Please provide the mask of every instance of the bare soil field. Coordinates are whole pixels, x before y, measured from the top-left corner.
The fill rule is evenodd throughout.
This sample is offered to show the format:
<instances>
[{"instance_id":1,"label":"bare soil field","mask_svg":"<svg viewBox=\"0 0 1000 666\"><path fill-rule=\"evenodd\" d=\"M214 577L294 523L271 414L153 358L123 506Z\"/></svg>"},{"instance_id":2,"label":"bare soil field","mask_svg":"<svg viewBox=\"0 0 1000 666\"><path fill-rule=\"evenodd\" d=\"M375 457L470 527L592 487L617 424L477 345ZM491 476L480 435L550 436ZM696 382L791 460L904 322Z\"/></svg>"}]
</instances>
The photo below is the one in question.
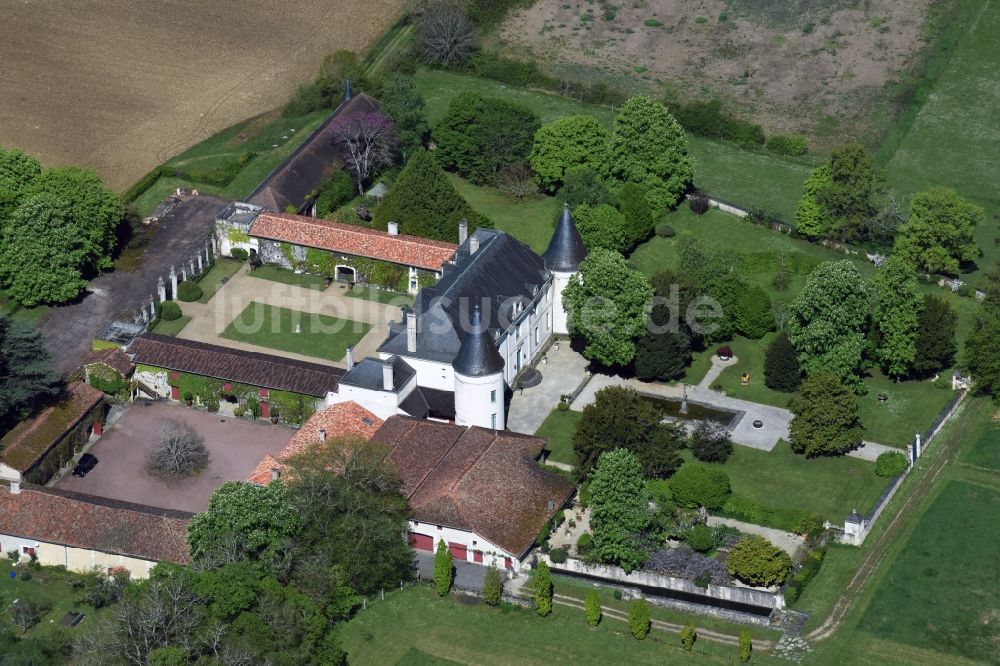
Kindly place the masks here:
<instances>
[{"instance_id":1,"label":"bare soil field","mask_svg":"<svg viewBox=\"0 0 1000 666\"><path fill-rule=\"evenodd\" d=\"M512 15L500 30L499 39L514 52L525 50L540 62L555 63L552 70L582 68L643 79L686 100L720 96L733 110L764 125L765 130L805 132L837 141L838 135L861 136L870 129L887 85L904 71L924 44L922 30L929 0L648 0L539 0L535 5Z\"/></svg>"},{"instance_id":2,"label":"bare soil field","mask_svg":"<svg viewBox=\"0 0 1000 666\"><path fill-rule=\"evenodd\" d=\"M371 0L361 3L344 0L289 0L279 3L267 0L121 2L110 0L0 0L3 33L0 55L0 145L21 148L39 157L46 166L76 164L93 168L112 187L122 191L148 171L188 147L237 122L282 105L298 84L314 77L325 54L338 49L363 50L397 19L404 0Z\"/></svg>"}]
</instances>

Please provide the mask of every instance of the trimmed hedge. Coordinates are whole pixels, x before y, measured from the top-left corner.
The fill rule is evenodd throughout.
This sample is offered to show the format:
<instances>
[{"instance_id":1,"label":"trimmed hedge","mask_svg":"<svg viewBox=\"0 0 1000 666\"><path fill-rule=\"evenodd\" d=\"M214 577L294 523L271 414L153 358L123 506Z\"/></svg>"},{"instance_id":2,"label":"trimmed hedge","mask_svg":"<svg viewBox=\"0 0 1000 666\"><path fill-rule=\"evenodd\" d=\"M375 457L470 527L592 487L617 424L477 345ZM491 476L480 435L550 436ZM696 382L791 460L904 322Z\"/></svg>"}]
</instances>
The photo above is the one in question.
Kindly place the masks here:
<instances>
[{"instance_id":1,"label":"trimmed hedge","mask_svg":"<svg viewBox=\"0 0 1000 666\"><path fill-rule=\"evenodd\" d=\"M186 280L179 283L176 296L178 300L185 302L191 302L196 301L202 297L203 291L201 287L196 283L189 280Z\"/></svg>"},{"instance_id":2,"label":"trimmed hedge","mask_svg":"<svg viewBox=\"0 0 1000 666\"><path fill-rule=\"evenodd\" d=\"M183 315L180 307L175 301L165 301L159 305L159 318L168 321L174 321L178 319Z\"/></svg>"},{"instance_id":3,"label":"trimmed hedge","mask_svg":"<svg viewBox=\"0 0 1000 666\"><path fill-rule=\"evenodd\" d=\"M887 451L879 455L875 461L874 470L879 477L891 478L896 476L905 470L908 466L908 459L903 453L896 451Z\"/></svg>"},{"instance_id":4,"label":"trimmed hedge","mask_svg":"<svg viewBox=\"0 0 1000 666\"><path fill-rule=\"evenodd\" d=\"M752 499L731 494L722 507L720 513L726 517L793 533L815 535L822 529L823 521L822 517L818 514L802 510L775 509L763 505Z\"/></svg>"},{"instance_id":5,"label":"trimmed hedge","mask_svg":"<svg viewBox=\"0 0 1000 666\"><path fill-rule=\"evenodd\" d=\"M808 582L813 579L819 571L826 552L826 548L822 547L811 551L805 560L802 566L795 574L786 586L784 593L785 601L790 604L795 602L801 595L802 591Z\"/></svg>"}]
</instances>

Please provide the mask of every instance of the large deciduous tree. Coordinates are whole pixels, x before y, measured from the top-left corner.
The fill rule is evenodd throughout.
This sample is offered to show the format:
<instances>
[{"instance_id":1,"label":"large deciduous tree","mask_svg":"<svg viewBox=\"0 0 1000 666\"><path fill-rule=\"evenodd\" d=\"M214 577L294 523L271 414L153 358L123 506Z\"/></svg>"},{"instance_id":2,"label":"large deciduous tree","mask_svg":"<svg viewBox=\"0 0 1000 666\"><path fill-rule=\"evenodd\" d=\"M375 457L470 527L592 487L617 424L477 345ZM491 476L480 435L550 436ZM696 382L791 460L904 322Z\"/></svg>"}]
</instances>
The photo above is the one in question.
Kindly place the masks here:
<instances>
[{"instance_id":1,"label":"large deciduous tree","mask_svg":"<svg viewBox=\"0 0 1000 666\"><path fill-rule=\"evenodd\" d=\"M2 228L4 221L13 211L22 195L27 191L29 186L41 173L41 165L37 159L17 149L6 149L0 145L0 228Z\"/></svg>"},{"instance_id":2,"label":"large deciduous tree","mask_svg":"<svg viewBox=\"0 0 1000 666\"><path fill-rule=\"evenodd\" d=\"M458 239L459 220L468 219L471 228L491 226L487 219L473 210L452 185L432 154L424 150L416 150L411 156L393 186L373 213L373 223L377 228L386 229L389 221L399 223L401 233L454 242Z\"/></svg>"},{"instance_id":3,"label":"large deciduous tree","mask_svg":"<svg viewBox=\"0 0 1000 666\"><path fill-rule=\"evenodd\" d=\"M62 381L52 370L50 356L43 345L41 337L36 330L27 323L13 321L0 314L0 433L27 416L40 404L57 396L62 387Z\"/></svg>"},{"instance_id":4,"label":"large deciduous tree","mask_svg":"<svg viewBox=\"0 0 1000 666\"><path fill-rule=\"evenodd\" d=\"M476 184L493 183L504 168L526 161L531 150L533 138L540 125L537 116L528 108L498 99L487 98L475 93L461 93L453 98L444 117L434 129L433 136L438 147L437 155L443 167L456 172Z\"/></svg>"},{"instance_id":5,"label":"large deciduous tree","mask_svg":"<svg viewBox=\"0 0 1000 666\"><path fill-rule=\"evenodd\" d=\"M571 333L585 340L584 356L608 366L627 365L634 359L635 349L634 339L643 334L653 291L648 281L642 273L629 267L621 254L605 249L594 249L584 260L564 291L564 304L568 313Z\"/></svg>"},{"instance_id":6,"label":"large deciduous tree","mask_svg":"<svg viewBox=\"0 0 1000 666\"><path fill-rule=\"evenodd\" d=\"M816 239L826 236L830 230L830 223L817 197L819 192L831 184L829 165L822 165L813 171L803 185L803 193L799 201L794 214L795 230L801 235L807 238Z\"/></svg>"},{"instance_id":7,"label":"large deciduous tree","mask_svg":"<svg viewBox=\"0 0 1000 666\"><path fill-rule=\"evenodd\" d=\"M801 369L798 362L797 353L788 338L786 332L781 332L774 339L767 348L765 356L764 373L765 386L775 390L790 393L797 390L801 382Z\"/></svg>"},{"instance_id":8,"label":"large deciduous tree","mask_svg":"<svg viewBox=\"0 0 1000 666\"><path fill-rule=\"evenodd\" d=\"M642 187L656 216L661 215L676 204L693 177L693 167L688 154L687 139L682 128L663 104L644 96L637 96L627 101L615 120L610 143L610 149L606 173L609 178L622 184L630 182Z\"/></svg>"},{"instance_id":9,"label":"large deciduous tree","mask_svg":"<svg viewBox=\"0 0 1000 666\"><path fill-rule=\"evenodd\" d=\"M986 277L985 296L980 302L974 315L971 330L966 339L962 361L964 366L971 374L977 391L993 396L994 403L1000 403L1000 346L998 342L1000 338L1000 264L991 269Z\"/></svg>"},{"instance_id":10,"label":"large deciduous tree","mask_svg":"<svg viewBox=\"0 0 1000 666\"><path fill-rule=\"evenodd\" d=\"M953 190L945 187L933 187L914 196L909 218L899 229L894 250L924 271L957 274L961 263L974 260L979 252L974 236L974 229L985 218L983 209L966 201Z\"/></svg>"},{"instance_id":11,"label":"large deciduous tree","mask_svg":"<svg viewBox=\"0 0 1000 666\"><path fill-rule=\"evenodd\" d=\"M894 254L877 269L873 279L875 301L874 320L879 330L879 344L876 353L884 371L889 375L899 377L909 374L913 369L916 356L916 342L918 335L918 316L922 301L917 292L916 277L909 260Z\"/></svg>"},{"instance_id":12,"label":"large deciduous tree","mask_svg":"<svg viewBox=\"0 0 1000 666\"><path fill-rule=\"evenodd\" d=\"M818 188L815 196L829 225L827 233L843 241L856 237L860 229L877 214L874 197L882 185L882 175L875 167L873 160L861 144L851 143L840 147L833 151L829 164L829 181Z\"/></svg>"},{"instance_id":13,"label":"large deciduous tree","mask_svg":"<svg viewBox=\"0 0 1000 666\"><path fill-rule=\"evenodd\" d=\"M424 112L425 103L421 94L414 84L412 78L399 74L391 76L385 84L379 99L380 109L391 119L396 139L396 146L404 161L415 151L422 147L424 139L429 135L430 131Z\"/></svg>"},{"instance_id":14,"label":"large deciduous tree","mask_svg":"<svg viewBox=\"0 0 1000 666\"><path fill-rule=\"evenodd\" d=\"M182 477L196 474L206 467L211 458L203 436L188 422L177 418L160 419L157 445L147 453L146 466L149 471L168 477Z\"/></svg>"},{"instance_id":15,"label":"large deciduous tree","mask_svg":"<svg viewBox=\"0 0 1000 666\"><path fill-rule=\"evenodd\" d=\"M956 351L955 331L957 320L957 313L946 300L931 294L924 295L922 307L918 316L917 336L915 344L915 355L913 369L920 376L928 376L950 367L953 363Z\"/></svg>"},{"instance_id":16,"label":"large deciduous tree","mask_svg":"<svg viewBox=\"0 0 1000 666\"><path fill-rule=\"evenodd\" d=\"M626 229L627 249L625 253L629 253L649 238L653 231L654 219L649 201L641 187L633 183L626 183L619 191L617 196L618 208L626 223Z\"/></svg>"},{"instance_id":17,"label":"large deciduous tree","mask_svg":"<svg viewBox=\"0 0 1000 666\"><path fill-rule=\"evenodd\" d=\"M635 454L640 461L646 474L651 477L667 476L682 464L678 451L684 445L683 435L671 426L661 424L662 412L640 396L634 389L618 386L612 386L598 391L593 402L584 408L582 417L573 438L573 444L578 463L577 471L582 477L588 473L602 454L614 448L624 448Z\"/></svg>"},{"instance_id":18,"label":"large deciduous tree","mask_svg":"<svg viewBox=\"0 0 1000 666\"><path fill-rule=\"evenodd\" d=\"M592 554L601 562L618 565L627 571L633 571L648 559L649 548L643 533L648 528L651 518L641 464L632 453L624 449L617 449L603 454L599 460L591 478L590 487L591 529L593 536Z\"/></svg>"},{"instance_id":19,"label":"large deciduous tree","mask_svg":"<svg viewBox=\"0 0 1000 666\"><path fill-rule=\"evenodd\" d=\"M629 234L625 217L615 208L608 204L593 206L582 204L573 209L573 216L580 234L584 242L589 249L601 248L623 254L627 253L630 249Z\"/></svg>"},{"instance_id":20,"label":"large deciduous tree","mask_svg":"<svg viewBox=\"0 0 1000 666\"><path fill-rule=\"evenodd\" d=\"M570 168L565 174L564 182L557 194L558 200L574 208L581 204L596 206L603 204L614 204L615 198L610 192L607 186L594 169L581 167Z\"/></svg>"},{"instance_id":21,"label":"large deciduous tree","mask_svg":"<svg viewBox=\"0 0 1000 666\"><path fill-rule=\"evenodd\" d=\"M608 132L594 117L586 115L575 115L560 118L542 126L535 134L529 159L537 181L540 187L548 193L555 192L564 182L567 171L576 168L590 169L594 171L599 171L604 168L608 157Z\"/></svg>"},{"instance_id":22,"label":"large deciduous tree","mask_svg":"<svg viewBox=\"0 0 1000 666\"><path fill-rule=\"evenodd\" d=\"M396 141L392 121L383 113L376 111L370 111L343 115L337 118L331 129L335 141L343 150L346 156L345 165L348 171L354 176L359 194L363 194L366 186L379 168L392 163L392 156Z\"/></svg>"},{"instance_id":23,"label":"large deciduous tree","mask_svg":"<svg viewBox=\"0 0 1000 666\"><path fill-rule=\"evenodd\" d=\"M112 191L103 187L102 182L93 171L76 167L46 169L34 180L28 189L27 194L49 194L67 206L74 227L83 238L87 257L82 267L85 272L109 269L113 264L112 259L117 237L116 233L124 215L124 207L118 196Z\"/></svg>"},{"instance_id":24,"label":"large deciduous tree","mask_svg":"<svg viewBox=\"0 0 1000 666\"><path fill-rule=\"evenodd\" d=\"M841 455L861 445L863 432L860 420L860 407L858 398L837 376L825 373L815 373L806 378L801 387L801 395L795 399L792 405L794 416L789 426L790 442L793 451L811 457L826 455Z\"/></svg>"},{"instance_id":25,"label":"large deciduous tree","mask_svg":"<svg viewBox=\"0 0 1000 666\"><path fill-rule=\"evenodd\" d=\"M821 372L831 374L856 388L860 388L860 380L856 374L860 367L865 342L863 328L869 308L869 294L867 285L852 262L846 260L821 264L809 276L803 290L790 306L787 327L788 336L798 353L800 365L807 375Z\"/></svg>"},{"instance_id":26,"label":"large deciduous tree","mask_svg":"<svg viewBox=\"0 0 1000 666\"><path fill-rule=\"evenodd\" d=\"M50 194L37 194L23 198L0 232L0 283L21 305L32 306L44 303L61 303L77 297L87 286L81 272L88 262L87 239L74 223L69 206Z\"/></svg>"},{"instance_id":27,"label":"large deciduous tree","mask_svg":"<svg viewBox=\"0 0 1000 666\"><path fill-rule=\"evenodd\" d=\"M417 37L417 46L424 59L431 63L447 66L461 63L468 59L476 45L475 30L464 4L455 0L437 0L425 7L419 19Z\"/></svg>"}]
</instances>

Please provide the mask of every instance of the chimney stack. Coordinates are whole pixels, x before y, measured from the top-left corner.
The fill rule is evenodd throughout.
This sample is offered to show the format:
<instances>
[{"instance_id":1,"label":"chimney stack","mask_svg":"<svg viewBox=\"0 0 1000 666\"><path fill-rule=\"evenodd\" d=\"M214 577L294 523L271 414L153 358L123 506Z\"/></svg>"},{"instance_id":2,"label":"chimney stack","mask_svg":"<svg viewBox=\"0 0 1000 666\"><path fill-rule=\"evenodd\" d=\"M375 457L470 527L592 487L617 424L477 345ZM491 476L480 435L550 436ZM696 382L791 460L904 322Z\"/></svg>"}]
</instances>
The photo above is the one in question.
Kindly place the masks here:
<instances>
[{"instance_id":1,"label":"chimney stack","mask_svg":"<svg viewBox=\"0 0 1000 666\"><path fill-rule=\"evenodd\" d=\"M459 239L458 244L461 245L467 240L468 236L468 220L464 218L460 220L458 228Z\"/></svg>"},{"instance_id":2,"label":"chimney stack","mask_svg":"<svg viewBox=\"0 0 1000 666\"><path fill-rule=\"evenodd\" d=\"M272 467L270 471L271 473L271 480L276 481L280 479L280 468L276 467Z\"/></svg>"},{"instance_id":3,"label":"chimney stack","mask_svg":"<svg viewBox=\"0 0 1000 666\"><path fill-rule=\"evenodd\" d=\"M395 221L390 221L387 226L388 230L388 234L394 236L399 235L399 223Z\"/></svg>"},{"instance_id":4,"label":"chimney stack","mask_svg":"<svg viewBox=\"0 0 1000 666\"><path fill-rule=\"evenodd\" d=\"M407 307L403 311L403 316L406 327L407 341L407 353L415 353L417 348L417 321L415 313Z\"/></svg>"},{"instance_id":5,"label":"chimney stack","mask_svg":"<svg viewBox=\"0 0 1000 666\"><path fill-rule=\"evenodd\" d=\"M327 433L325 428L320 428L318 433L320 442L325 442L327 438Z\"/></svg>"},{"instance_id":6,"label":"chimney stack","mask_svg":"<svg viewBox=\"0 0 1000 666\"><path fill-rule=\"evenodd\" d=\"M393 391L393 365L391 360L387 360L383 362L383 389L386 391Z\"/></svg>"},{"instance_id":7,"label":"chimney stack","mask_svg":"<svg viewBox=\"0 0 1000 666\"><path fill-rule=\"evenodd\" d=\"M352 369L355 365L354 358L354 347L349 345L346 349L346 362L348 371Z\"/></svg>"},{"instance_id":8,"label":"chimney stack","mask_svg":"<svg viewBox=\"0 0 1000 666\"><path fill-rule=\"evenodd\" d=\"M479 247L479 239L474 235L469 237L469 252L470 256L478 251Z\"/></svg>"}]
</instances>

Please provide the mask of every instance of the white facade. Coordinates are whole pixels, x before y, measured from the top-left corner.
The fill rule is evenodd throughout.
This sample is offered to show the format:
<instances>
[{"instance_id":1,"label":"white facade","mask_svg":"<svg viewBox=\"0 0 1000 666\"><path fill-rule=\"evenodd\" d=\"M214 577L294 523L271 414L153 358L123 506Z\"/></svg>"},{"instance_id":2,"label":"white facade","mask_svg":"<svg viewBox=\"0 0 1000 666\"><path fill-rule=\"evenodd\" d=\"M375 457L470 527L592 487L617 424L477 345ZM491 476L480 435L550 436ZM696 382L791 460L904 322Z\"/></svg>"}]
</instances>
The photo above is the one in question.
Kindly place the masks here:
<instances>
[{"instance_id":1,"label":"white facade","mask_svg":"<svg viewBox=\"0 0 1000 666\"><path fill-rule=\"evenodd\" d=\"M475 533L446 526L419 522L412 519L409 524L409 531L411 535L411 543L413 543L412 535L419 535L425 537L431 537L431 551L419 548L415 543L413 548L427 552L435 553L439 542L443 540L449 546L464 546L466 553L466 562L480 564L484 566L495 564L498 569L517 571L521 568L521 563L517 556L492 543ZM457 549L451 549L454 556Z\"/></svg>"},{"instance_id":2,"label":"white facade","mask_svg":"<svg viewBox=\"0 0 1000 666\"><path fill-rule=\"evenodd\" d=\"M46 566L64 566L68 570L82 573L91 571L96 567L107 570L120 567L128 570L132 579L144 579L149 577L150 570L155 566L156 562L127 556L107 553L91 549L71 547L59 544L44 542L0 533L0 556L6 557L6 553L13 550L21 553L22 561L27 560L33 551L39 563Z\"/></svg>"},{"instance_id":3,"label":"white facade","mask_svg":"<svg viewBox=\"0 0 1000 666\"><path fill-rule=\"evenodd\" d=\"M552 332L559 335L568 335L568 317L563 305L563 291L568 285L574 273L553 272L552 288L551 290L553 295L551 308L552 316Z\"/></svg>"},{"instance_id":4,"label":"white facade","mask_svg":"<svg viewBox=\"0 0 1000 666\"><path fill-rule=\"evenodd\" d=\"M325 401L327 407L335 404L352 401L363 407L383 420L403 412L399 405L417 388L416 374L397 392L390 390L378 390L341 383L338 388L338 393L331 392L327 394Z\"/></svg>"},{"instance_id":5,"label":"white facade","mask_svg":"<svg viewBox=\"0 0 1000 666\"><path fill-rule=\"evenodd\" d=\"M498 373L482 377L469 377L455 372L455 424L465 426L478 426L495 430L505 430L505 384L503 373Z\"/></svg>"}]
</instances>

